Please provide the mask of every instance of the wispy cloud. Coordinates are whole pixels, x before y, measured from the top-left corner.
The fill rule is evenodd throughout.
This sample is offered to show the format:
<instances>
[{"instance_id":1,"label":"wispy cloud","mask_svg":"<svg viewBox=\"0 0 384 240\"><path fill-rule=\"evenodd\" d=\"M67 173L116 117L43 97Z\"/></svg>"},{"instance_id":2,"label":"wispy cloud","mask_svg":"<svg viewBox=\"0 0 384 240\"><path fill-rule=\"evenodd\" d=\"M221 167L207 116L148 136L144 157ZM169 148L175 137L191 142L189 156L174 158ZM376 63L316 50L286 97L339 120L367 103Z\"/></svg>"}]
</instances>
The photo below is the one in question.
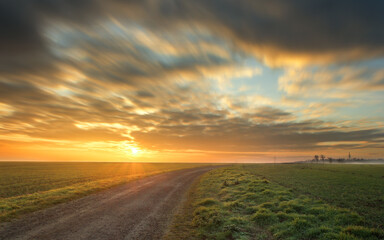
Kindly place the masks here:
<instances>
[{"instance_id":1,"label":"wispy cloud","mask_svg":"<svg viewBox=\"0 0 384 240\"><path fill-rule=\"evenodd\" d=\"M298 0L287 2L282 0L272 1L252 1L246 0L236 1L224 0L206 1L200 0L189 2L178 0L154 1L96 1L87 0L81 1L48 1L35 0L31 1L3 1L1 5L3 20L0 27L4 35L1 44L3 54L12 54L12 59L2 59L2 63L26 68L35 64L40 67L45 64L49 64L49 59L53 57L47 46L45 31L50 22L63 22L73 26L89 26L98 21L104 21L110 19L120 19L145 25L156 32L172 32L191 27L211 32L227 39L271 64L301 64L317 62L348 61L352 59L358 59L382 56L384 52L383 46L384 36L381 32L383 20L381 1L372 0L362 2L354 1L352 5L348 0L334 2L328 1L317 1L305 2ZM30 56L39 56L38 61Z\"/></svg>"},{"instance_id":2,"label":"wispy cloud","mask_svg":"<svg viewBox=\"0 0 384 240\"><path fill-rule=\"evenodd\" d=\"M172 155L183 158L187 153L194 157L240 158L264 157L279 151L298 155L320 149L326 151L351 148L370 149L378 155L383 144L383 117L378 104L383 104L384 78L383 64L384 48L382 3L378 1L351 2L347 1L260 1L240 0L186 1L176 0L154 1L90 1L23 0L19 1L1 1L0 6L0 32L0 148L4 152L0 158L32 154L52 159L55 151L70 151L69 158L87 159L86 152L98 153L103 151L120 159L141 149L142 156L156 154L161 159ZM368 111L368 115L360 116L352 111Z\"/></svg>"}]
</instances>

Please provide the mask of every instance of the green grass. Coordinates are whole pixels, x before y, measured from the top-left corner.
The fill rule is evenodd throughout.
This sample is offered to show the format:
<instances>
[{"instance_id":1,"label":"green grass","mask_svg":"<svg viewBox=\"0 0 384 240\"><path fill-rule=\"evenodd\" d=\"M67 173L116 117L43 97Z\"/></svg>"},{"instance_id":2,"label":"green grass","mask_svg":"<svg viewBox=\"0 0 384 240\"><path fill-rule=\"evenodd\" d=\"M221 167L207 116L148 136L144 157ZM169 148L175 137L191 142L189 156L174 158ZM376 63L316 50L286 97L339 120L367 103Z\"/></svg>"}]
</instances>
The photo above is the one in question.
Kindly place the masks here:
<instances>
[{"instance_id":1,"label":"green grass","mask_svg":"<svg viewBox=\"0 0 384 240\"><path fill-rule=\"evenodd\" d=\"M287 164L275 166L272 164L253 165L254 173L267 178L274 182L278 183L291 189L298 194L305 194L312 198L319 199L336 206L353 210L363 216L372 227L384 228L384 165L372 165L322 164Z\"/></svg>"},{"instance_id":2,"label":"green grass","mask_svg":"<svg viewBox=\"0 0 384 240\"><path fill-rule=\"evenodd\" d=\"M137 163L30 163L0 162L0 222L8 221L20 215L42 209L51 206L78 198L83 196L146 176L179 169L201 166L203 164Z\"/></svg>"},{"instance_id":3,"label":"green grass","mask_svg":"<svg viewBox=\"0 0 384 240\"><path fill-rule=\"evenodd\" d=\"M362 202L359 194L364 194L363 199L374 199L378 197L383 197L384 181L379 170L371 171L364 166L338 165L327 166L289 165L240 165L214 170L204 175L192 188L184 205L176 216L165 239L332 239L384 239L384 232L381 228L383 222L372 221L372 217L376 219L381 219L382 205L369 206L363 205L359 208ZM367 209L371 210L369 214L360 214ZM327 186L315 186L318 184L327 184ZM326 188L333 188L327 194ZM359 181L355 181L353 177L357 177ZM344 203L347 207L340 207Z\"/></svg>"}]
</instances>

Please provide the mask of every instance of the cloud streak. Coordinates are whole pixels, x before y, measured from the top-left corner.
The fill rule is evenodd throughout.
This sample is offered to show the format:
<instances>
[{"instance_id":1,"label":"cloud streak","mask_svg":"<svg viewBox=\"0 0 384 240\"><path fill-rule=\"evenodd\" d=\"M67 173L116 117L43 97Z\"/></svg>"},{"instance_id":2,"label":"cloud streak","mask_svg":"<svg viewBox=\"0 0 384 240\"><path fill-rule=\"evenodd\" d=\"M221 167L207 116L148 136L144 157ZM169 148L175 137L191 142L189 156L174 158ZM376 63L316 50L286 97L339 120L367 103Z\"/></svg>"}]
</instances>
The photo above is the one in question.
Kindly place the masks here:
<instances>
[{"instance_id":1,"label":"cloud streak","mask_svg":"<svg viewBox=\"0 0 384 240\"><path fill-rule=\"evenodd\" d=\"M17 155L24 149L28 150L25 154L51 150L72 151L70 158L85 158L86 152L98 153L104 151L120 159L133 148L165 158L173 154L182 159L187 153L194 157L239 158L265 157L276 152L311 154L313 150L332 151L348 149L378 149L383 146L384 130L380 113L372 114L365 123L361 117L333 118L339 111L343 114L355 106L366 107L373 102L383 103L380 94L384 89L384 74L380 60L384 55L382 1L309 1L295 0L288 3L282 0L264 1L239 0L185 1L178 0L150 1L127 1L123 0L97 1L32 0L6 1L0 3L0 147L8 156ZM370 58L377 58L378 64L366 63ZM330 146L331 141L341 143Z\"/></svg>"},{"instance_id":2,"label":"cloud streak","mask_svg":"<svg viewBox=\"0 0 384 240\"><path fill-rule=\"evenodd\" d=\"M268 63L276 65L287 64L304 64L310 62L324 62L345 61L383 56L384 51L383 14L384 5L380 0L358 1L309 1L298 0L287 2L282 0L266 1L256 1L245 0L235 1L229 0L197 1L189 2L178 0L152 1L128 1L116 0L107 2L87 0L75 1L53 0L7 1L1 2L2 18L0 29L2 33L0 55L15 55L14 61L6 61L12 65L21 67L32 66L33 58L24 59L32 54L41 58L40 64L48 64L51 53L47 47L45 31L50 22L57 23L63 22L68 24L82 26L90 26L114 16L118 19L133 21L146 25L159 32L164 31L177 31L184 28L192 27L205 30L225 38L234 43L247 52L251 52Z\"/></svg>"}]
</instances>

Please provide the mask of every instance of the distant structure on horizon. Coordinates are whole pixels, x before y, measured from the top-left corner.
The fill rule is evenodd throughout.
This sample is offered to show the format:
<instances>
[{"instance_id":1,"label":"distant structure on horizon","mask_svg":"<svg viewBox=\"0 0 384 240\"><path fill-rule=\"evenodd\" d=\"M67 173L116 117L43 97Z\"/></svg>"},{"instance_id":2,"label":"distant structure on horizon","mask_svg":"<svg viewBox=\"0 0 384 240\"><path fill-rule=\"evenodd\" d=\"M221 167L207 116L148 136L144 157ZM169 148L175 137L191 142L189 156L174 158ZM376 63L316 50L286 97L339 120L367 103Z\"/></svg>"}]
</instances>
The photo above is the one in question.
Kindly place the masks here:
<instances>
[{"instance_id":1,"label":"distant structure on horizon","mask_svg":"<svg viewBox=\"0 0 384 240\"><path fill-rule=\"evenodd\" d=\"M314 155L314 158L300 161L290 162L293 163L317 163L315 164L323 163L321 164L330 163L328 164L337 163L351 163L370 164L384 164L384 159L383 157L379 158L372 158L366 159L362 157L352 157L351 153L349 152L347 158L340 158L327 157L324 155Z\"/></svg>"},{"instance_id":2,"label":"distant structure on horizon","mask_svg":"<svg viewBox=\"0 0 384 240\"><path fill-rule=\"evenodd\" d=\"M363 162L372 160L376 160L374 159L373 159L356 158L352 158L350 151L348 154L348 158L338 158L326 157L323 155L315 155L313 159L304 161L302 162L318 163L322 162L323 163L327 162L332 163L337 162L335 163L339 163L358 162Z\"/></svg>"}]
</instances>

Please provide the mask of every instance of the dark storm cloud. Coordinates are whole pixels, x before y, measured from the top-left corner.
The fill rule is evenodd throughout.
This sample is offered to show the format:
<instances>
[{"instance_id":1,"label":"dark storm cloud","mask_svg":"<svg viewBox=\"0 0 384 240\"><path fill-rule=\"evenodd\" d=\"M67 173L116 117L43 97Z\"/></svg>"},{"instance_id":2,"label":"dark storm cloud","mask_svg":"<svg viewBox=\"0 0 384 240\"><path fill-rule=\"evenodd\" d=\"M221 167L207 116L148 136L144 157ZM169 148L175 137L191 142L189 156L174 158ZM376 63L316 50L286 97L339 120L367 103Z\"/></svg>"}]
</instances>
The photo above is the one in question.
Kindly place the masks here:
<instances>
[{"instance_id":1,"label":"dark storm cloud","mask_svg":"<svg viewBox=\"0 0 384 240\"><path fill-rule=\"evenodd\" d=\"M87 22L97 11L97 1L87 0L5 0L0 2L0 72L7 72L27 71L32 72L52 70L54 67L52 61L56 60L47 48L46 40L43 35L43 25L48 22L57 21L64 21L76 23Z\"/></svg>"},{"instance_id":2,"label":"dark storm cloud","mask_svg":"<svg viewBox=\"0 0 384 240\"><path fill-rule=\"evenodd\" d=\"M241 44L256 48L260 57L272 58L280 52L292 55L299 54L310 54L325 55L328 59L362 58L383 55L384 47L384 2L379 0L342 0L338 1L324 0L294 0L288 2L284 0L260 0L256 1L246 0L200 0L192 1L174 0L152 1L148 0L136 1L119 0L102 2L95 0L6 0L0 2L0 48L2 71L12 67L25 68L40 64L49 65L50 54L46 47L46 43L42 29L47 22L56 21L64 21L77 24L92 23L98 20L104 13L121 18L129 19L153 26L160 31L192 23L196 23L222 36L227 37ZM40 58L30 58L36 55Z\"/></svg>"},{"instance_id":3,"label":"dark storm cloud","mask_svg":"<svg viewBox=\"0 0 384 240\"><path fill-rule=\"evenodd\" d=\"M41 25L44 21L44 17L48 17L52 19L77 22L85 22L95 11L98 1L88 0L16 0L4 0L0 2L0 33L1 53L8 51L12 53L16 52L33 51L44 47L44 41L41 35Z\"/></svg>"},{"instance_id":4,"label":"dark storm cloud","mask_svg":"<svg viewBox=\"0 0 384 240\"><path fill-rule=\"evenodd\" d=\"M31 4L26 1L0 1L0 48L1 54L16 54L19 52L23 53L25 51L35 51L35 49L39 49L43 48L43 42L40 36L38 25L35 18L35 13L31 9Z\"/></svg>"},{"instance_id":5,"label":"dark storm cloud","mask_svg":"<svg viewBox=\"0 0 384 240\"><path fill-rule=\"evenodd\" d=\"M209 11L215 13L214 14L224 26L228 27L235 35L247 42L270 45L271 44L288 50L295 51L314 52L345 49L357 47L365 47L371 49L378 48L383 48L384 38L383 27L384 17L382 13L384 9L384 3L381 1L373 0L368 1L350 0L335 1L327 0L315 0L311 1L297 0L288 2L283 0L271 1L267 0L251 1L244 1L218 0L216 1L206 1Z\"/></svg>"},{"instance_id":6,"label":"dark storm cloud","mask_svg":"<svg viewBox=\"0 0 384 240\"><path fill-rule=\"evenodd\" d=\"M16 104L33 103L42 104L50 101L56 97L45 92L33 85L29 83L17 83L1 82L0 80L0 101L5 103Z\"/></svg>"},{"instance_id":7,"label":"dark storm cloud","mask_svg":"<svg viewBox=\"0 0 384 240\"><path fill-rule=\"evenodd\" d=\"M311 1L301 0L288 1L282 0L260 0L256 1L244 0L180 1L174 0L172 1L159 1L155 3L151 1L140 1L143 18L150 22L158 21L163 24L167 23L167 19L172 22L176 22L180 20L189 21L195 21L203 24L212 30L247 44L263 48L272 48L285 51L292 54L320 54L336 52L357 51L361 50L366 52L357 54L368 55L383 54L384 44L384 14L384 2L377 0L360 1L356 0L343 0L339 1L323 0L315 0Z\"/></svg>"}]
</instances>

